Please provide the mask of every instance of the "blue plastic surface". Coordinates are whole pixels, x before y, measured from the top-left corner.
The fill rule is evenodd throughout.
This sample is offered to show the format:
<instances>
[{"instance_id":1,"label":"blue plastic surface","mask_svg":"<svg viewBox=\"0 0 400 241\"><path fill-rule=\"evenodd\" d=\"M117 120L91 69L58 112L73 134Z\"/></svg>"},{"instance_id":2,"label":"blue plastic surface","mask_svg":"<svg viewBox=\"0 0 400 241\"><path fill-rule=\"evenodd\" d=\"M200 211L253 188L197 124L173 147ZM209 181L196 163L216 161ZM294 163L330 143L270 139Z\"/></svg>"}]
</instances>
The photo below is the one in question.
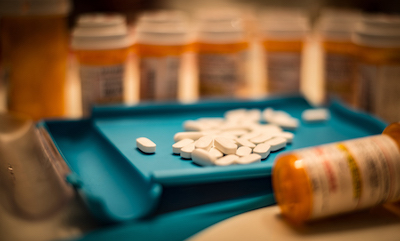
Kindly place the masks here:
<instances>
[{"instance_id":1,"label":"blue plastic surface","mask_svg":"<svg viewBox=\"0 0 400 241\"><path fill-rule=\"evenodd\" d=\"M133 106L119 106L95 108L91 120L65 121L48 121L44 123L59 150L75 175L71 180L79 180L78 187L92 212L103 221L124 221L142 217L152 211L161 213L236 197L253 193L272 194L270 178L273 161L280 152L272 153L265 161L247 166L201 167L172 154L173 135L182 130L182 123L186 120L204 117L222 117L225 111L237 108L264 108L271 107L277 110L283 110L300 119L302 111L311 107L304 98L297 96L256 101L205 102L187 105L177 104L158 104ZM386 124L370 116L350 110L337 103L330 105L331 118L328 122L310 124L302 123L295 133L295 139L283 152L295 149L381 133ZM157 144L156 154L148 155L136 150L135 139L142 136L148 137ZM207 196L202 192L212 192L214 195ZM235 189L238 185L242 185L241 189ZM178 204L172 203L175 197ZM247 188L250 184L254 189Z\"/></svg>"}]
</instances>

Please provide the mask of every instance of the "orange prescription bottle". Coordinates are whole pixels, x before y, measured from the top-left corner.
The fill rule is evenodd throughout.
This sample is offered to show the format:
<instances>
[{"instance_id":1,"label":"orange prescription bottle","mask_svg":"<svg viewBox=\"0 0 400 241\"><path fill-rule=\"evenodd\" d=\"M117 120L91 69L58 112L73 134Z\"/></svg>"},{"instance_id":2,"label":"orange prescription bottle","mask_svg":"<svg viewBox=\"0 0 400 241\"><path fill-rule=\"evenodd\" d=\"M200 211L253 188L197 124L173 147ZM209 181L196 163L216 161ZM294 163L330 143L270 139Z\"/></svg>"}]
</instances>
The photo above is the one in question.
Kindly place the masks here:
<instances>
[{"instance_id":1,"label":"orange prescription bottle","mask_svg":"<svg viewBox=\"0 0 400 241\"><path fill-rule=\"evenodd\" d=\"M273 94L299 93L301 85L302 54L304 42L308 29L308 24L307 20L300 12L287 10L272 10L264 13L264 16L261 21L261 29L263 37L263 44L266 54L267 92Z\"/></svg>"},{"instance_id":2,"label":"orange prescription bottle","mask_svg":"<svg viewBox=\"0 0 400 241\"><path fill-rule=\"evenodd\" d=\"M66 115L66 79L68 48L68 40L67 15L70 9L70 0L62 0L46 1L44 5L42 1L28 1L16 0L14 1L0 1L0 5L1 25L0 30L2 57L2 62L8 86L7 97L9 111L21 112L28 115L35 120L51 117L60 117Z\"/></svg>"},{"instance_id":3,"label":"orange prescription bottle","mask_svg":"<svg viewBox=\"0 0 400 241\"><path fill-rule=\"evenodd\" d=\"M381 135L372 136L313 147L301 149L278 156L273 169L272 178L275 197L283 215L290 221L294 223L301 223L311 220L370 207L387 202L393 202L400 199L400 121L388 126Z\"/></svg>"},{"instance_id":4,"label":"orange prescription bottle","mask_svg":"<svg viewBox=\"0 0 400 241\"><path fill-rule=\"evenodd\" d=\"M389 122L393 122L400 119L399 105L400 101L400 16L376 15L370 15L364 17L357 26L353 34L353 41L358 46L359 56L359 62L357 70L357 76L359 83L358 95L361 108L372 113Z\"/></svg>"},{"instance_id":5,"label":"orange prescription bottle","mask_svg":"<svg viewBox=\"0 0 400 241\"><path fill-rule=\"evenodd\" d=\"M174 101L178 99L178 93L180 78L180 72L182 67L183 55L187 48L188 44L188 33L185 18L181 12L177 11L159 11L157 12L143 14L139 19L137 26L136 37L135 43L133 48L138 58L139 64L139 77L140 81L139 94L140 101Z\"/></svg>"},{"instance_id":6,"label":"orange prescription bottle","mask_svg":"<svg viewBox=\"0 0 400 241\"><path fill-rule=\"evenodd\" d=\"M207 15L203 15L199 20L199 25L197 35L195 41L192 46L197 54L198 77L199 93L200 97L220 98L231 97L239 97L245 95L246 89L246 64L249 45L243 26L242 18L233 12L211 12Z\"/></svg>"},{"instance_id":7,"label":"orange prescription bottle","mask_svg":"<svg viewBox=\"0 0 400 241\"><path fill-rule=\"evenodd\" d=\"M120 103L124 102L124 82L130 49L131 41L129 37L127 28L124 16L117 14L87 14L81 16L78 20L72 36L72 47L78 63L79 75L81 83L82 109L83 115L88 115L93 105Z\"/></svg>"},{"instance_id":8,"label":"orange prescription bottle","mask_svg":"<svg viewBox=\"0 0 400 241\"><path fill-rule=\"evenodd\" d=\"M352 42L351 37L352 32L356 23L360 17L359 12L351 11L327 10L323 12L318 24L317 30L322 43L324 54L324 73L325 93L330 97L337 98L350 106L357 107L357 84L355 75L357 50L356 45Z\"/></svg>"}]
</instances>

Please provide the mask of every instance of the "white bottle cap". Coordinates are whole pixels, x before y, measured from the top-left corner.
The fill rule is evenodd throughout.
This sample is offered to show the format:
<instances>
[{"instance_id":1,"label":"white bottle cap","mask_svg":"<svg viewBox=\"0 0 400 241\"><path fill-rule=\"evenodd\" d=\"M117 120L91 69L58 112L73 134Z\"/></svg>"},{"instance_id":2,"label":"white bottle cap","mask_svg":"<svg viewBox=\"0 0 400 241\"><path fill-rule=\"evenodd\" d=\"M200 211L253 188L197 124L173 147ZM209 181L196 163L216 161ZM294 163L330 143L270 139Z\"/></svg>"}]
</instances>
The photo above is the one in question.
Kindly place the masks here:
<instances>
[{"instance_id":1,"label":"white bottle cap","mask_svg":"<svg viewBox=\"0 0 400 241\"><path fill-rule=\"evenodd\" d=\"M271 9L262 13L261 20L261 27L260 27L264 37L267 39L286 40L292 40L303 39L309 31L309 25L308 20L304 13L299 10L283 9Z\"/></svg>"},{"instance_id":2,"label":"white bottle cap","mask_svg":"<svg viewBox=\"0 0 400 241\"><path fill-rule=\"evenodd\" d=\"M355 25L360 19L361 15L360 12L347 10L339 10L329 9L322 12L317 24L317 29L320 35L324 38L329 40L340 41L351 41L351 36L354 29Z\"/></svg>"},{"instance_id":3,"label":"white bottle cap","mask_svg":"<svg viewBox=\"0 0 400 241\"><path fill-rule=\"evenodd\" d=\"M11 15L13 16L18 15L22 16L29 15L58 15L67 14L71 9L71 0L0 0L0 15L4 16Z\"/></svg>"},{"instance_id":4,"label":"white bottle cap","mask_svg":"<svg viewBox=\"0 0 400 241\"><path fill-rule=\"evenodd\" d=\"M155 45L183 45L188 43L188 37L189 37L187 24L185 15L179 11L169 11L165 10L165 11L148 12L140 16L136 28L136 34L134 42L137 43Z\"/></svg>"},{"instance_id":5,"label":"white bottle cap","mask_svg":"<svg viewBox=\"0 0 400 241\"><path fill-rule=\"evenodd\" d=\"M73 31L72 36L72 48L77 49L93 50L106 49L112 49L125 48L132 44L128 34L128 30L126 24L126 20L124 16L117 14L102 14L98 13L96 14L87 14L80 16L77 22L77 25Z\"/></svg>"},{"instance_id":6,"label":"white bottle cap","mask_svg":"<svg viewBox=\"0 0 400 241\"><path fill-rule=\"evenodd\" d=\"M196 38L198 42L219 43L235 43L245 41L245 33L243 25L243 20L241 16L240 12L235 9L225 8L220 9L213 9L215 10L206 9L200 10L197 15L197 34Z\"/></svg>"},{"instance_id":7,"label":"white bottle cap","mask_svg":"<svg viewBox=\"0 0 400 241\"><path fill-rule=\"evenodd\" d=\"M400 48L400 15L365 15L357 25L356 24L355 30L352 36L353 41L358 45L375 47L388 48Z\"/></svg>"}]
</instances>

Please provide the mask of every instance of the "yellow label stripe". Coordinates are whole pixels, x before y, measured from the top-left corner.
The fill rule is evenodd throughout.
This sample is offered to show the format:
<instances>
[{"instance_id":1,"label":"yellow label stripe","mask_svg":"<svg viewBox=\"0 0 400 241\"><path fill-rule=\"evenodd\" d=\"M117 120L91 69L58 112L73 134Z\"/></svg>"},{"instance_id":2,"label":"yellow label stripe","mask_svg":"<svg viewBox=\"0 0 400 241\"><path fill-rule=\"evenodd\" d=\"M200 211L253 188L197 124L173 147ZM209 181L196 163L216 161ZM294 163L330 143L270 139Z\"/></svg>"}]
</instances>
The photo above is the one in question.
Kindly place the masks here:
<instances>
[{"instance_id":1,"label":"yellow label stripe","mask_svg":"<svg viewBox=\"0 0 400 241\"><path fill-rule=\"evenodd\" d=\"M361 196L362 191L361 178L360 172L356 162L355 161L353 157L349 151L343 144L340 143L336 146L346 154L348 166L349 166L352 179L353 189L353 196L355 199L359 199Z\"/></svg>"}]
</instances>

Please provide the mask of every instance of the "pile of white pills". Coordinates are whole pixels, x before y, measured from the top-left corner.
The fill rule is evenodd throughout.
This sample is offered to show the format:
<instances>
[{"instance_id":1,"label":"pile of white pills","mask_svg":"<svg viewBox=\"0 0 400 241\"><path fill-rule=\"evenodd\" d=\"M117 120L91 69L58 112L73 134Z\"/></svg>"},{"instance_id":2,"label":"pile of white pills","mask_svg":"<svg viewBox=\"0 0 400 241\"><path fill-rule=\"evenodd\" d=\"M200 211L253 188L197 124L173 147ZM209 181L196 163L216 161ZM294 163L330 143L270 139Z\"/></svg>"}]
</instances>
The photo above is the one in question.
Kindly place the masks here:
<instances>
[{"instance_id":1,"label":"pile of white pills","mask_svg":"<svg viewBox=\"0 0 400 241\"><path fill-rule=\"evenodd\" d=\"M268 108L263 111L256 109L236 109L225 112L224 118L200 118L196 120L188 120L183 123L183 127L184 131L176 133L174 137L175 144L172 145L172 150L174 154L179 155L184 159L191 159L195 163L202 166L224 166L238 164L246 164L255 163L267 158L271 151L277 151L286 147L287 143L291 143L294 137L294 133L284 131L284 129L295 130L298 126L298 120L292 117L288 113L281 111L275 111L270 108ZM267 124L260 124L261 120L269 123Z\"/></svg>"},{"instance_id":2,"label":"pile of white pills","mask_svg":"<svg viewBox=\"0 0 400 241\"><path fill-rule=\"evenodd\" d=\"M225 166L238 164L241 165L255 163L267 158L270 152L278 151L286 147L287 144L293 142L294 134L284 130L295 130L299 125L299 120L284 111L278 111L271 108L267 108L262 111L258 109L236 109L225 112L224 118L200 118L196 120L188 120L183 123L184 132L179 132L174 135L174 143L172 146L172 154L179 155L184 159L192 159L193 162L201 166ZM318 111L307 110L303 112L302 117L303 121L323 121L329 119L329 112L324 109L318 109ZM144 137L137 138L137 146L143 153L154 153L156 146L152 141ZM262 125L261 121L267 123Z\"/></svg>"}]
</instances>

